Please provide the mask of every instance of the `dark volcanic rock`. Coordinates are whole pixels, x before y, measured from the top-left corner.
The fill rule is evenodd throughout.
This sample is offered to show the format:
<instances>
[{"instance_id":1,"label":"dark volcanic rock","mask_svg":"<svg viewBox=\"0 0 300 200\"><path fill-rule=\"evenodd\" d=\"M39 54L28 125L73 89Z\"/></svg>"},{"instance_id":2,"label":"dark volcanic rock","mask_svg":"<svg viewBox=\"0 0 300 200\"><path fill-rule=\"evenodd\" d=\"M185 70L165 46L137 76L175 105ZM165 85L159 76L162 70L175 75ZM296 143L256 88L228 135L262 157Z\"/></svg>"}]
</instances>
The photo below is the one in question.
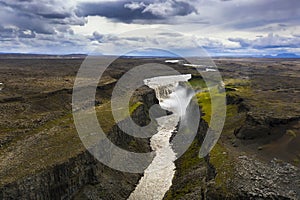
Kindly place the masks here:
<instances>
[{"instance_id":1,"label":"dark volcanic rock","mask_svg":"<svg viewBox=\"0 0 300 200\"><path fill-rule=\"evenodd\" d=\"M289 118L285 117L279 118L268 116L252 116L250 112L247 115L245 123L239 129L235 130L234 134L235 134L237 138L245 140L260 138L263 138L272 134L271 128L276 127L290 123L290 122L299 121L299 117L297 116L291 117Z\"/></svg>"},{"instance_id":2,"label":"dark volcanic rock","mask_svg":"<svg viewBox=\"0 0 300 200\"><path fill-rule=\"evenodd\" d=\"M71 157L63 163L57 163L31 175L22 178L8 184L2 185L0 188L0 199L6 200L13 199L101 199L105 200L118 199L126 199L134 189L141 175L121 172L110 168L97 161L87 150L73 157ZM124 133L115 126L109 134L110 139L115 143L121 147L127 147L129 150L138 152L141 151L150 151L150 148L148 139L143 139L135 138ZM154 91L146 87L139 90L139 97L145 103L140 106L132 113L132 117L135 122L142 126L148 124L150 120L148 116L150 107L157 102Z\"/></svg>"},{"instance_id":3,"label":"dark volcanic rock","mask_svg":"<svg viewBox=\"0 0 300 200\"><path fill-rule=\"evenodd\" d=\"M130 192L134 189L134 185L139 179L139 174L134 174L122 173L111 169L103 165L87 152L85 152L75 157L64 163L47 169L42 172L27 177L5 186L0 189L0 199L69 199L84 186L89 185L96 185L101 184L106 191L115 191L115 193L109 192L110 196L116 199L125 199ZM106 197L104 195L101 199L112 199ZM111 178L107 178L108 175Z\"/></svg>"},{"instance_id":4,"label":"dark volcanic rock","mask_svg":"<svg viewBox=\"0 0 300 200\"><path fill-rule=\"evenodd\" d=\"M264 137L270 134L268 126L260 125L251 125L248 124L244 125L239 129L235 131L235 134L237 138L246 140L253 139L261 137Z\"/></svg>"},{"instance_id":5,"label":"dark volcanic rock","mask_svg":"<svg viewBox=\"0 0 300 200\"><path fill-rule=\"evenodd\" d=\"M276 159L274 159L269 163L265 163L260 161L255 158L250 157L246 156L240 156L238 160L236 165L237 175L235 182L236 190L239 195L249 199L300 199L300 173L299 169L289 164Z\"/></svg>"}]
</instances>

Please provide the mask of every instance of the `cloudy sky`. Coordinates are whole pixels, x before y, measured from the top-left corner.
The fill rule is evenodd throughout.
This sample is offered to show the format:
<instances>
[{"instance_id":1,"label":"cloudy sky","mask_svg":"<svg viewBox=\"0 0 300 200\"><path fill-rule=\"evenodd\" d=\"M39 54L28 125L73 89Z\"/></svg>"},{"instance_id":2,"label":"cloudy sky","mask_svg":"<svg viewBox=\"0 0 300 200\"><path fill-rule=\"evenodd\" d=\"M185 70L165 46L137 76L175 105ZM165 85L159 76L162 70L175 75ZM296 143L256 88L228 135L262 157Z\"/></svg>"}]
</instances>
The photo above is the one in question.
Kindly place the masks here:
<instances>
[{"instance_id":1,"label":"cloudy sky","mask_svg":"<svg viewBox=\"0 0 300 200\"><path fill-rule=\"evenodd\" d=\"M0 52L37 53L62 54L78 53L121 54L127 51L142 48L158 48L170 51L185 52L193 52L201 46L212 55L274 55L280 53L294 53L300 55L300 0L149 0L145 1L135 0L124 1L106 0L0 0Z\"/></svg>"}]
</instances>

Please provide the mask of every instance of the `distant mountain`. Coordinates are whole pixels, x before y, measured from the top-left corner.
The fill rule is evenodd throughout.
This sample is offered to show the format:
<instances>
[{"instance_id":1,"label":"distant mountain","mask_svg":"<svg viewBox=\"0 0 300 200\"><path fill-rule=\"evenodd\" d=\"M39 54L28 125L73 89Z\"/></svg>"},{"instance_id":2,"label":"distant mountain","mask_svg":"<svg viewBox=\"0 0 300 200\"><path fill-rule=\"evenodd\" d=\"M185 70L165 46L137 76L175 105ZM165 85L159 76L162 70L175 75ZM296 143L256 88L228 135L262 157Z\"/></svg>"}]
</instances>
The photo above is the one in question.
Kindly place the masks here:
<instances>
[{"instance_id":1,"label":"distant mountain","mask_svg":"<svg viewBox=\"0 0 300 200\"><path fill-rule=\"evenodd\" d=\"M61 55L43 54L36 54L18 53L6 53L0 52L0 58L7 58L11 59L20 58L26 58L31 59L36 58L51 59L57 58L55 59L64 58L84 58L88 55L84 54L69 54Z\"/></svg>"},{"instance_id":2,"label":"distant mountain","mask_svg":"<svg viewBox=\"0 0 300 200\"><path fill-rule=\"evenodd\" d=\"M292 53L281 53L279 54L275 55L277 56L268 55L262 57L266 58L300 58L300 55L299 55Z\"/></svg>"}]
</instances>

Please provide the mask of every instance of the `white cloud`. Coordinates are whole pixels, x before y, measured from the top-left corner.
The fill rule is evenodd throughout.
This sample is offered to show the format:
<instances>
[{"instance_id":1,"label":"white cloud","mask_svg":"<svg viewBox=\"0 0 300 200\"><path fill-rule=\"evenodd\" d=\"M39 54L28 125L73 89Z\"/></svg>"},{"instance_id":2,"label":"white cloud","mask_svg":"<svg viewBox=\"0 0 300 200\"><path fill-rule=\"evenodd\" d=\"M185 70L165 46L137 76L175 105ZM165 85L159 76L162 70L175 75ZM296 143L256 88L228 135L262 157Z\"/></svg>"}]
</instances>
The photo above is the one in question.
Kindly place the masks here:
<instances>
[{"instance_id":1,"label":"white cloud","mask_svg":"<svg viewBox=\"0 0 300 200\"><path fill-rule=\"evenodd\" d=\"M124 7L127 8L132 9L130 10L142 9L146 7L146 5L142 2L133 2L125 4L124 3Z\"/></svg>"},{"instance_id":2,"label":"white cloud","mask_svg":"<svg viewBox=\"0 0 300 200\"><path fill-rule=\"evenodd\" d=\"M240 38L231 38L229 39L230 41L239 43L241 47L246 48L262 49L271 48L298 48L300 45L300 38L298 37L284 37L271 33L270 33L266 36L261 36L257 38L252 40Z\"/></svg>"},{"instance_id":3,"label":"white cloud","mask_svg":"<svg viewBox=\"0 0 300 200\"><path fill-rule=\"evenodd\" d=\"M242 0L238 1L202 0L164 0L142 1L138 0L126 1L109 1L89 0L87 6L86 15L77 15L78 5L88 1L82 0L70 1L56 0L28 1L2 0L0 10L0 36L1 44L0 51L18 51L22 50L52 53L62 52L71 53L78 50L89 51L98 46L105 52L116 53L129 47L158 47L172 50L180 48L185 50L197 48L197 43L214 53L261 53L292 52L299 53L299 36L300 26L299 22L300 14L300 2L296 0L291 0L283 2L279 0L271 0L267 1L255 0L250 1ZM140 28L169 29L162 34L140 32ZM105 6L101 12L96 12L98 7L93 6ZM123 13L119 13L114 9L117 7ZM121 34L129 31L129 34ZM93 14L88 14L91 10ZM93 35L94 31L98 34Z\"/></svg>"}]
</instances>

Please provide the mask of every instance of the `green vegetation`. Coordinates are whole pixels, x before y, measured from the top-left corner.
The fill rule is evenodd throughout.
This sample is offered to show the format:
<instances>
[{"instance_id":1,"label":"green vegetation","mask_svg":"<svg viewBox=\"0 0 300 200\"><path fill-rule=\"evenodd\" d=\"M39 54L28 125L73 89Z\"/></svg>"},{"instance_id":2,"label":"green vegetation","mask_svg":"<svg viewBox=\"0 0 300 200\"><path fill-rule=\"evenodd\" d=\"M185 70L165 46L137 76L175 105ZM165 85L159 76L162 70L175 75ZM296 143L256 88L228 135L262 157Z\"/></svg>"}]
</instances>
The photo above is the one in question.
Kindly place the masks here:
<instances>
[{"instance_id":1,"label":"green vegetation","mask_svg":"<svg viewBox=\"0 0 300 200\"><path fill-rule=\"evenodd\" d=\"M222 144L218 142L214 147L210 153L210 162L215 168L217 173L215 179L216 187L220 189L223 194L227 197L232 196L232 188L230 188L230 183L234 178L234 165L233 158L229 156L227 150ZM204 164L204 160L199 158L198 156L200 144L194 141L191 146L188 150L179 160L179 165L180 175L188 174L195 166L199 165ZM217 87L210 88L210 92L206 90L201 92L196 95L198 103L201 108L203 114L201 116L203 120L210 124L211 117L212 113L211 106L211 94L218 101L223 100L220 98L224 98L223 94L220 94ZM234 104L226 105L226 119L224 127L222 134L231 135L235 129L245 120L245 113L238 113L238 105ZM231 93L228 95L236 95L236 99L240 93L244 93L247 95L251 95L251 91L249 89L249 81L247 80L230 79L224 82L228 84L226 87L233 89L226 94ZM201 183L199 179L198 182L194 182L188 183L182 188L176 190L176 194L173 194L170 192L167 193L167 199L178 199L187 193L191 192L194 187L201 187ZM194 89L199 89L205 87L203 80L198 78L199 79L193 79L189 81L191 85ZM218 109L215 110L218 112Z\"/></svg>"},{"instance_id":2,"label":"green vegetation","mask_svg":"<svg viewBox=\"0 0 300 200\"><path fill-rule=\"evenodd\" d=\"M230 156L229 156L227 151L225 147L219 143L217 143L214 147L210 153L210 160L211 164L215 167L217 174L215 178L215 182L217 187L221 189L223 193L227 196L230 196L232 191L230 187L230 182L233 181L234 173L235 173L234 168L234 162Z\"/></svg>"},{"instance_id":3,"label":"green vegetation","mask_svg":"<svg viewBox=\"0 0 300 200\"><path fill-rule=\"evenodd\" d=\"M225 79L224 82L225 84L226 94L232 96L236 97L239 96L243 98L252 97L254 96L251 89L250 88L251 84L250 80L244 79Z\"/></svg>"},{"instance_id":4,"label":"green vegetation","mask_svg":"<svg viewBox=\"0 0 300 200\"><path fill-rule=\"evenodd\" d=\"M251 82L249 81L251 80L245 79L235 79L231 78L229 79L225 79L224 82L227 88L228 87L235 87L239 88L242 87L249 86Z\"/></svg>"},{"instance_id":5,"label":"green vegetation","mask_svg":"<svg viewBox=\"0 0 300 200\"><path fill-rule=\"evenodd\" d=\"M96 107L96 111L99 122L101 125L101 127L105 133L108 133L116 122L115 121L112 114L111 106L111 102L109 101L105 103L100 105L101 106ZM140 106L144 104L143 103L138 101L138 102L133 103L130 107L129 105L129 114L132 115L135 110ZM123 114L122 119L124 119L129 116L128 115L125 109Z\"/></svg>"},{"instance_id":6,"label":"green vegetation","mask_svg":"<svg viewBox=\"0 0 300 200\"><path fill-rule=\"evenodd\" d=\"M0 157L8 161L10 168L5 171L5 174L1 174L2 179L0 184L11 182L13 180L19 179L29 174L38 172L54 164L54 163L58 164L63 162L72 156L82 152L84 149L73 124L72 114L67 114L54 120L50 121L26 134L18 137L8 146L1 148ZM8 152L14 152L14 157L6 157L11 154Z\"/></svg>"},{"instance_id":7,"label":"green vegetation","mask_svg":"<svg viewBox=\"0 0 300 200\"><path fill-rule=\"evenodd\" d=\"M188 81L190 85L191 85L193 89L197 90L199 89L203 89L207 88L205 81L201 78L192 78L192 79Z\"/></svg>"},{"instance_id":8,"label":"green vegetation","mask_svg":"<svg viewBox=\"0 0 300 200\"><path fill-rule=\"evenodd\" d=\"M199 106L201 107L202 115L202 119L205 120L210 126L210 120L211 122L212 115L214 115L213 117L214 119L219 117L223 117L221 116L224 112L224 107L221 105L224 105L226 100L225 99L226 97L224 93L220 93L217 86L210 88L210 90L197 93L196 95L198 102ZM212 111L212 100L213 100L215 105L218 105L214 107L214 114Z\"/></svg>"},{"instance_id":9,"label":"green vegetation","mask_svg":"<svg viewBox=\"0 0 300 200\"><path fill-rule=\"evenodd\" d=\"M240 127L244 122L246 119L246 113L239 113L238 110L238 105L234 104L229 104L231 105L227 105L226 117L225 122L222 133L222 135L226 135L228 136L232 135L235 129Z\"/></svg>"},{"instance_id":10,"label":"green vegetation","mask_svg":"<svg viewBox=\"0 0 300 200\"><path fill-rule=\"evenodd\" d=\"M111 102L109 101L105 103L104 103L99 106L96 107L96 112L98 120L104 133L108 133L112 128L115 123L115 121L112 114L111 106Z\"/></svg>"},{"instance_id":11,"label":"green vegetation","mask_svg":"<svg viewBox=\"0 0 300 200\"><path fill-rule=\"evenodd\" d=\"M290 137L296 138L297 136L295 132L296 131L291 130L287 130L286 133L286 134L292 136Z\"/></svg>"},{"instance_id":12,"label":"green vegetation","mask_svg":"<svg viewBox=\"0 0 300 200\"><path fill-rule=\"evenodd\" d=\"M221 101L224 95L218 92L218 87L210 88L210 91L205 91L201 92L196 95L198 103L201 108L202 113L202 119L206 121L209 125L212 116L211 103L211 94L216 102ZM230 104L226 106L226 120L224 128L224 132L228 133L232 133L235 128L245 120L245 113L238 113L238 105L234 104ZM225 79L226 88L235 89L226 92L226 95L230 96L234 98L238 98L242 94L248 96L252 95L250 88L249 90L250 81L242 79ZM193 79L190 81L193 88L202 87L204 83L202 79ZM216 116L218 113L218 108L216 108Z\"/></svg>"},{"instance_id":13,"label":"green vegetation","mask_svg":"<svg viewBox=\"0 0 300 200\"><path fill-rule=\"evenodd\" d=\"M199 187L201 184L201 180L199 179L194 180L196 181L191 182L191 181L184 185L184 187L180 188L179 187L173 195L170 191L166 193L164 200L176 200L180 199L186 195L187 194L195 191L195 189L200 189Z\"/></svg>"},{"instance_id":14,"label":"green vegetation","mask_svg":"<svg viewBox=\"0 0 300 200\"><path fill-rule=\"evenodd\" d=\"M198 141L196 140L193 141L193 142L185 153L180 158L180 162L179 160L180 166L180 170L181 174L186 174L193 169L193 168L201 163L203 164L204 163L204 159L203 158L199 158L199 149L200 145Z\"/></svg>"},{"instance_id":15,"label":"green vegetation","mask_svg":"<svg viewBox=\"0 0 300 200\"><path fill-rule=\"evenodd\" d=\"M199 149L200 145L198 140L196 139L195 139L188 149L176 162L177 169L176 172L175 176L173 180L177 178L178 177L184 177L189 176L189 173L193 173L193 172L197 167L206 165L205 161L203 158L199 158L198 153L199 155ZM164 199L167 200L173 200L179 199L185 195L193 191L202 187L202 181L199 177L194 179L188 179L184 181L183 186L183 187L178 188L177 187L175 191L171 189L167 192Z\"/></svg>"},{"instance_id":16,"label":"green vegetation","mask_svg":"<svg viewBox=\"0 0 300 200\"><path fill-rule=\"evenodd\" d=\"M209 125L210 124L211 116L211 100L209 92L201 92L196 95L198 102L199 106L201 107L202 115L202 119L206 121ZM204 116L203 114L204 112Z\"/></svg>"},{"instance_id":17,"label":"green vegetation","mask_svg":"<svg viewBox=\"0 0 300 200\"><path fill-rule=\"evenodd\" d=\"M49 121L30 131L25 134L15 137L13 141L8 144L1 147L0 155L0 159L8 159L10 168L5 171L6 174L0 174L1 178L0 185L23 177L32 173L36 173L45 169L54 164L56 165L64 162L70 158L86 150L85 149L78 135L73 121L73 117L72 113L67 113L53 120ZM95 108L98 119L104 132L108 133L115 123L111 111L111 105L109 100L107 102ZM129 109L130 115L143 103L137 102L131 105ZM9 152L14 152L14 157L10 158L5 155L10 155ZM130 145L134 147L137 145L133 140ZM22 142L27 141L27 144Z\"/></svg>"},{"instance_id":18,"label":"green vegetation","mask_svg":"<svg viewBox=\"0 0 300 200\"><path fill-rule=\"evenodd\" d=\"M135 110L140 106L144 104L143 103L138 101L139 102L137 102L133 104L129 107L129 114L132 115Z\"/></svg>"},{"instance_id":19,"label":"green vegetation","mask_svg":"<svg viewBox=\"0 0 300 200\"><path fill-rule=\"evenodd\" d=\"M295 158L293 161L294 164L296 165L300 164L300 159L299 158Z\"/></svg>"}]
</instances>

